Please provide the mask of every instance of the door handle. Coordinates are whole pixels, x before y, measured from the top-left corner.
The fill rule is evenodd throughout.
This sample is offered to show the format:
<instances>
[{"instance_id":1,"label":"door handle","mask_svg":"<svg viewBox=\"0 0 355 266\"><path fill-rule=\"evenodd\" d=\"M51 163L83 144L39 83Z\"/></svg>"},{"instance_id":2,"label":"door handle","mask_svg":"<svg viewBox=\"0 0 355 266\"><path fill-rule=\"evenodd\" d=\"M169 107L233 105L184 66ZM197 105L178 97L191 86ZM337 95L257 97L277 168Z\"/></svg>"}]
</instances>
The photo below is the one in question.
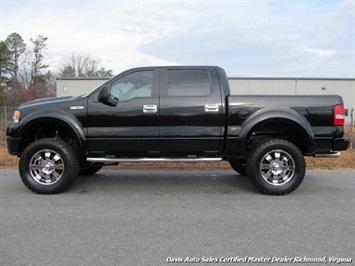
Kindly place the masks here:
<instances>
[{"instance_id":1,"label":"door handle","mask_svg":"<svg viewBox=\"0 0 355 266\"><path fill-rule=\"evenodd\" d=\"M205 107L205 112L219 112L219 105L217 104L206 104Z\"/></svg>"},{"instance_id":2,"label":"door handle","mask_svg":"<svg viewBox=\"0 0 355 266\"><path fill-rule=\"evenodd\" d=\"M157 113L157 105L143 105L143 112L146 113Z\"/></svg>"}]
</instances>

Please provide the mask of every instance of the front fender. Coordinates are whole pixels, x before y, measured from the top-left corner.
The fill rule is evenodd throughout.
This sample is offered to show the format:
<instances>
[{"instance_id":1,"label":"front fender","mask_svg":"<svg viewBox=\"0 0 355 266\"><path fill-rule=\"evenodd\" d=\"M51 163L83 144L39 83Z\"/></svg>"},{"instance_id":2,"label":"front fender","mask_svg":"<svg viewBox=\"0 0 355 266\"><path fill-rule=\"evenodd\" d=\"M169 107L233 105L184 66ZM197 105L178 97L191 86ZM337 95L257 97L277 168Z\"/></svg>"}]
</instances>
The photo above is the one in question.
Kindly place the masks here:
<instances>
[{"instance_id":1,"label":"front fender","mask_svg":"<svg viewBox=\"0 0 355 266\"><path fill-rule=\"evenodd\" d=\"M21 137L27 130L27 129L35 124L38 124L48 122L54 122L67 127L71 129L76 136L81 146L85 140L85 136L81 122L73 114L66 112L62 110L54 109L44 109L33 112L29 114L24 118L20 120L20 121L16 126L12 128L14 132L8 133L15 137Z\"/></svg>"},{"instance_id":2,"label":"front fender","mask_svg":"<svg viewBox=\"0 0 355 266\"><path fill-rule=\"evenodd\" d=\"M272 122L276 122L285 124L294 127L301 133L305 140L307 144L307 153L313 153L315 150L315 146L314 135L312 131L311 127L309 123L304 116L300 114L294 110L289 108L263 108L253 114L244 121L241 126L241 130L238 136L237 142L237 146L241 151L246 151L248 141L256 126L258 126Z\"/></svg>"}]
</instances>

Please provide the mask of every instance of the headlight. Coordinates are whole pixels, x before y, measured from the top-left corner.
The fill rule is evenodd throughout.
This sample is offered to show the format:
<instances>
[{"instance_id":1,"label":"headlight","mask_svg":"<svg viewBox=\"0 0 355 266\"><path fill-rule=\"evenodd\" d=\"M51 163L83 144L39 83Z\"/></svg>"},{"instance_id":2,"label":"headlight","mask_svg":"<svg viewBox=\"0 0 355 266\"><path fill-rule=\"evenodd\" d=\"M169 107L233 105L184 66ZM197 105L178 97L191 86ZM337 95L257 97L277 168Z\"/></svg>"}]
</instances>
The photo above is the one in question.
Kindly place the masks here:
<instances>
[{"instance_id":1,"label":"headlight","mask_svg":"<svg viewBox=\"0 0 355 266\"><path fill-rule=\"evenodd\" d=\"M13 115L13 123L18 123L20 119L20 111L15 111Z\"/></svg>"}]
</instances>

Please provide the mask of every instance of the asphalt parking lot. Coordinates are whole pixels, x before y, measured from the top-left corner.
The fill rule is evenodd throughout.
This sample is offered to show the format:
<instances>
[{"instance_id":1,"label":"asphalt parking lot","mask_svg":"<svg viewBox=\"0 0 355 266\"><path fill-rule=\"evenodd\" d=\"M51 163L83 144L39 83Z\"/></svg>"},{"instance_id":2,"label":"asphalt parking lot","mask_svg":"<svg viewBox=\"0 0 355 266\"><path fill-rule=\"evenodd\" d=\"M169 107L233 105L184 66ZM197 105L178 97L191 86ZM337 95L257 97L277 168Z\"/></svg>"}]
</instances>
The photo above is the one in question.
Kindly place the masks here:
<instances>
[{"instance_id":1,"label":"asphalt parking lot","mask_svg":"<svg viewBox=\"0 0 355 266\"><path fill-rule=\"evenodd\" d=\"M22 183L16 170L0 169L0 224L1 228L0 245L0 266L19 265L164 265L188 258L193 265L217 264L236 265L238 259L248 258L248 265L254 264L250 258L260 259L265 258L327 258L327 264L331 264L329 257L345 257L354 259L355 219L355 172L308 172L302 185L292 194L280 197L260 195L246 177L239 176L232 171L118 171L104 170L93 176L87 177L80 177L70 190L58 195L37 195L28 190ZM222 258L231 259L223 262Z\"/></svg>"}]
</instances>

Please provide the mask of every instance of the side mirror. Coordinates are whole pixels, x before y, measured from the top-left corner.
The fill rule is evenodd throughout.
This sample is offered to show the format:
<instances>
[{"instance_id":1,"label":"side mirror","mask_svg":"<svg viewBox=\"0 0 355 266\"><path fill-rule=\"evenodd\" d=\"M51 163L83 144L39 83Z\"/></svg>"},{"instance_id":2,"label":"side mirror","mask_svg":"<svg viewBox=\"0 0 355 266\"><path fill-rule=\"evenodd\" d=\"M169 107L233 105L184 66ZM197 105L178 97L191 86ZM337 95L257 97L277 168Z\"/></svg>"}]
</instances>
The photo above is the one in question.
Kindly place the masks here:
<instances>
[{"instance_id":1,"label":"side mirror","mask_svg":"<svg viewBox=\"0 0 355 266\"><path fill-rule=\"evenodd\" d=\"M98 96L98 101L107 105L112 106L116 106L118 102L116 99L111 99L110 97L109 88L106 84L105 86L103 86Z\"/></svg>"}]
</instances>

